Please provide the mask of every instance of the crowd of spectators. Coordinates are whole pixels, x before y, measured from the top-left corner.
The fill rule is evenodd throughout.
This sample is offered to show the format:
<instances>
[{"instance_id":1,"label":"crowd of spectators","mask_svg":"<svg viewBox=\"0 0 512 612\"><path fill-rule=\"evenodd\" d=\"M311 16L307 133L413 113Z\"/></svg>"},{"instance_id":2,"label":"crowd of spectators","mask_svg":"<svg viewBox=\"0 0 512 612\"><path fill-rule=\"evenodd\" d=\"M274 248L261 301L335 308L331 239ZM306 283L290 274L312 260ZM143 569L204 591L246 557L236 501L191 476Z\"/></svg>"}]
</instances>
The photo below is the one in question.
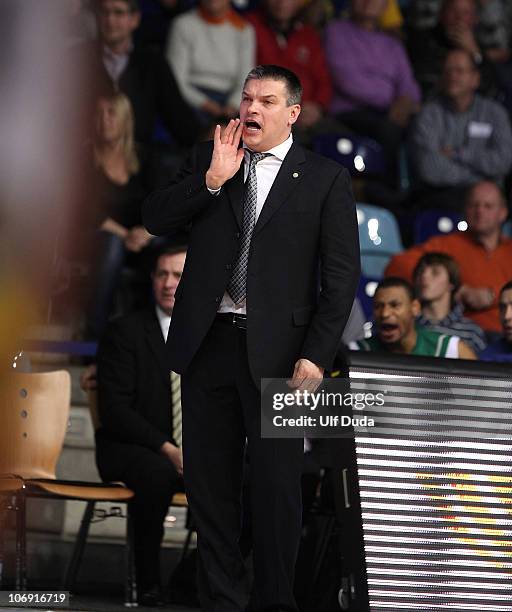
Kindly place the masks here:
<instances>
[{"instance_id":1,"label":"crowd of spectators","mask_svg":"<svg viewBox=\"0 0 512 612\"><path fill-rule=\"evenodd\" d=\"M411 248L390 261L386 276L398 276L412 283L422 307L418 322L441 334L452 328L475 353L481 352L489 339L500 331L499 292L512 277L512 243L500 234L508 214L512 160L512 62L510 56L512 9L503 0L263 0L233 3L219 0L78 0L69 5L67 43L84 67L83 115L88 126L84 172L84 214L78 218L87 225L95 246L91 264L91 288L84 329L86 337L99 338L107 320L119 306L114 299L127 264L134 275L147 276L148 254L161 245L140 224L139 205L151 190L167 182L192 144L211 135L213 126L237 115L240 93L245 76L254 64L280 64L298 73L304 88L302 111L293 136L306 146L314 146L315 139L327 133L372 138L380 148L386 169L379 178L351 168L357 200L391 208L399 217L405 244ZM456 210L466 217L468 231L433 238L421 245L411 244L409 230L415 213L426 208ZM379 198L381 191L370 188L377 178L397 196ZM444 287L442 295L431 299L430 294L434 276ZM407 182L398 180L405 168Z\"/></svg>"}]
</instances>

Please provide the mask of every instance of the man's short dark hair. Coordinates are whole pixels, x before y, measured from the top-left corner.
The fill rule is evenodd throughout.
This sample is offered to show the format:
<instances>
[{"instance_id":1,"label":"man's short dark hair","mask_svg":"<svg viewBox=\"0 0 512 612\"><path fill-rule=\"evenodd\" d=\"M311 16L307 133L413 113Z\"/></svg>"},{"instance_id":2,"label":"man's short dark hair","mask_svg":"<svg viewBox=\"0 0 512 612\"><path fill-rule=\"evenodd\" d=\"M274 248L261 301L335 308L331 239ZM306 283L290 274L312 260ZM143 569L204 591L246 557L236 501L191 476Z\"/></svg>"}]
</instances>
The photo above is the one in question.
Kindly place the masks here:
<instances>
[{"instance_id":1,"label":"man's short dark hair","mask_svg":"<svg viewBox=\"0 0 512 612\"><path fill-rule=\"evenodd\" d=\"M510 280L502 287L501 288L499 294L500 298L504 292L512 289L512 280Z\"/></svg>"},{"instance_id":2,"label":"man's short dark hair","mask_svg":"<svg viewBox=\"0 0 512 612\"><path fill-rule=\"evenodd\" d=\"M375 291L374 296L376 295L379 290L384 289L398 287L403 288L407 293L412 302L415 298L415 293L412 285L406 280L400 277L387 277L380 281Z\"/></svg>"},{"instance_id":3,"label":"man's short dark hair","mask_svg":"<svg viewBox=\"0 0 512 612\"><path fill-rule=\"evenodd\" d=\"M298 77L295 73L288 69L277 65L258 65L250 71L245 80L244 88L249 80L274 80L284 82L288 96L286 101L288 106L301 103L302 95L303 91L302 86Z\"/></svg>"},{"instance_id":4,"label":"man's short dark hair","mask_svg":"<svg viewBox=\"0 0 512 612\"><path fill-rule=\"evenodd\" d=\"M415 284L421 268L429 266L443 266L446 270L448 274L450 283L453 287L452 292L452 296L460 287L460 272L459 267L455 259L446 253L436 252L425 253L418 261L413 272L413 277Z\"/></svg>"},{"instance_id":5,"label":"man's short dark hair","mask_svg":"<svg viewBox=\"0 0 512 612\"><path fill-rule=\"evenodd\" d=\"M153 274L156 270L158 261L162 256L169 256L181 253L186 253L188 247L184 244L179 244L175 245L169 246L163 248L157 252L153 260L153 263L151 271Z\"/></svg>"},{"instance_id":6,"label":"man's short dark hair","mask_svg":"<svg viewBox=\"0 0 512 612\"><path fill-rule=\"evenodd\" d=\"M139 0L119 0L117 1L123 2L127 5L128 9L131 13L140 12ZM105 0L96 0L96 8L98 11Z\"/></svg>"},{"instance_id":7,"label":"man's short dark hair","mask_svg":"<svg viewBox=\"0 0 512 612\"><path fill-rule=\"evenodd\" d=\"M504 194L502 189L495 181L489 180L484 179L480 181L469 186L465 191L464 205L468 204L473 193L482 183L486 183L491 184L496 190L498 192L501 205L507 208L507 200Z\"/></svg>"}]
</instances>

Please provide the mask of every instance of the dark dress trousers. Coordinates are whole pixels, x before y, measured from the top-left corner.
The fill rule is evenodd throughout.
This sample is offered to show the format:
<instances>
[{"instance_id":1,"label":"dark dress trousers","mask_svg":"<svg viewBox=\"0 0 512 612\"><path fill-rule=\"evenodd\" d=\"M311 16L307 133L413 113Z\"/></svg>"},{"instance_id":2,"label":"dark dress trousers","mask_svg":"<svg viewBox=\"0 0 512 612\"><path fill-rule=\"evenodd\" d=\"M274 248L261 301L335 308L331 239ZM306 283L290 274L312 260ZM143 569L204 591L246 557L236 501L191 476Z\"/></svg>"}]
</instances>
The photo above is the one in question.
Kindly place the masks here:
<instances>
[{"instance_id":1,"label":"dark dress trousers","mask_svg":"<svg viewBox=\"0 0 512 612\"><path fill-rule=\"evenodd\" d=\"M155 308L134 313L116 320L109 325L98 349L98 404L101 426L96 435L96 460L101 477L106 481L121 480L136 492L131 509L134 521L136 566L139 591L143 591L160 582L159 569L159 554L163 531L163 522L173 494L183 488L183 482L170 460L158 452L164 441L172 441L172 417L170 376L166 363L165 344Z\"/></svg>"},{"instance_id":2,"label":"dark dress trousers","mask_svg":"<svg viewBox=\"0 0 512 612\"><path fill-rule=\"evenodd\" d=\"M258 610L297 610L293 595L293 575L301 527L301 500L300 483L303 448L303 439L272 439L260 437L260 378L265 377L290 378L296 361L302 356L327 369L331 368L352 303L359 276L359 254L356 215L347 172L341 166L293 144L283 162L262 209L252 235L247 276L247 331L241 330L215 318L232 271L240 243L243 194L243 167L214 197L205 186L205 175L212 155L212 142L198 146L171 185L148 196L143 208L143 220L150 233L163 235L185 225L191 227L185 270L177 291L167 350L170 368L182 375L183 431L185 485L198 530L199 570L199 594L204 612L242 612L247 605L247 588L238 542L240 534L240 497L244 448L247 437L250 464L249 475L255 582L254 599Z\"/></svg>"}]
</instances>

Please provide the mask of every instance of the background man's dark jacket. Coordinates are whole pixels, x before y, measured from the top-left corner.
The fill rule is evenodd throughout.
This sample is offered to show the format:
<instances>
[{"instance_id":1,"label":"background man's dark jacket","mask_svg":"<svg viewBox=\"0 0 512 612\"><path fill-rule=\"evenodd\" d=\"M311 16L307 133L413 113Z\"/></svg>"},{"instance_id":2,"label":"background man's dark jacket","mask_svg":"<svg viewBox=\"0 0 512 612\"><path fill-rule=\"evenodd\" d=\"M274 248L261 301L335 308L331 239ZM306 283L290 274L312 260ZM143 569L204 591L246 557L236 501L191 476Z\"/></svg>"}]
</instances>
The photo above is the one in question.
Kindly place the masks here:
<instances>
[{"instance_id":1,"label":"background man's dark jacket","mask_svg":"<svg viewBox=\"0 0 512 612\"><path fill-rule=\"evenodd\" d=\"M98 403L102 437L146 447L157 452L165 441L171 441L172 424L170 374L166 364L166 347L158 320L154 309L146 309L121 318L110 324L100 344L98 354Z\"/></svg>"}]
</instances>

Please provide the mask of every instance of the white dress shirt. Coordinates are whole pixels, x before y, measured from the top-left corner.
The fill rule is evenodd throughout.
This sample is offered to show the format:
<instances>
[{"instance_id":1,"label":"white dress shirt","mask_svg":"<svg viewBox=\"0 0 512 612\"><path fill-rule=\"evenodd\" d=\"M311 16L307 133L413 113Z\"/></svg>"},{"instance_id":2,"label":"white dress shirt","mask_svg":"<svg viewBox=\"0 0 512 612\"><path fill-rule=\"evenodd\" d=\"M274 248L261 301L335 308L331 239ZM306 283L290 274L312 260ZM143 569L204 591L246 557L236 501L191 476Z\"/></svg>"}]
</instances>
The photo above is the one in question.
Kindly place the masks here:
<instances>
[{"instance_id":1,"label":"white dress shirt","mask_svg":"<svg viewBox=\"0 0 512 612\"><path fill-rule=\"evenodd\" d=\"M112 80L116 85L118 84L122 74L126 68L129 62L130 54L133 50L133 45L131 45L127 53L118 54L114 53L104 44L102 51L102 59L105 68Z\"/></svg>"},{"instance_id":2,"label":"white dress shirt","mask_svg":"<svg viewBox=\"0 0 512 612\"><path fill-rule=\"evenodd\" d=\"M292 134L290 133L289 137L282 143L263 153L268 153L271 155L263 159L256 164L257 193L256 214L256 223L263 208L264 204L283 161L291 147L293 142ZM218 311L220 313L234 312L238 314L246 314L246 299L236 306L230 296L225 292ZM245 151L244 160L244 183L247 179L249 170L250 156L249 150L244 146ZM240 202L240 207L244 203Z\"/></svg>"},{"instance_id":3,"label":"white dress shirt","mask_svg":"<svg viewBox=\"0 0 512 612\"><path fill-rule=\"evenodd\" d=\"M157 304L156 307L156 312L157 316L161 329L164 340L166 343L171 320L171 316L166 314Z\"/></svg>"}]
</instances>

